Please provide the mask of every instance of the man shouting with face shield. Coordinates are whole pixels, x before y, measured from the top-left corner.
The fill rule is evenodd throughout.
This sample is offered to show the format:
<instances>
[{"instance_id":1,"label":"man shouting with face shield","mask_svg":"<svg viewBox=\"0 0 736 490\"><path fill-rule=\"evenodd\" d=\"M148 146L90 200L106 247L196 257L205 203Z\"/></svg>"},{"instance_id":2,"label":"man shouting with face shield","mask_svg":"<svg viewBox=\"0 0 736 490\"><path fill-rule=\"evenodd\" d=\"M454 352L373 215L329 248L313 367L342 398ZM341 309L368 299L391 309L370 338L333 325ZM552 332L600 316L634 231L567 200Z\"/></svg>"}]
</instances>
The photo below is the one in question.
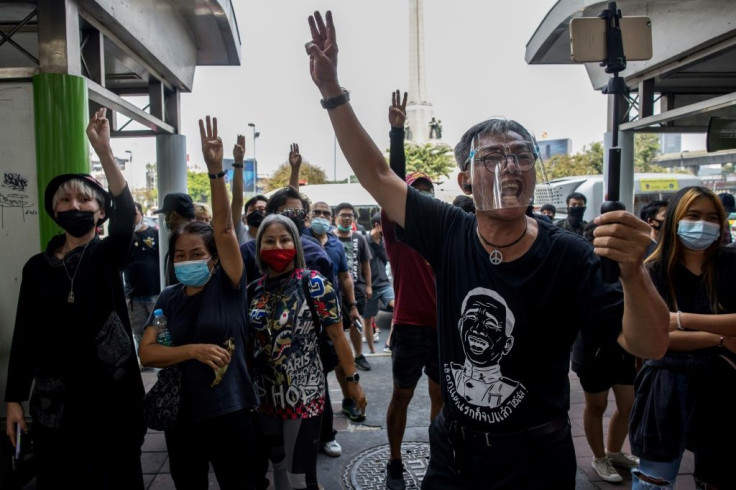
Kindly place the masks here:
<instances>
[{"instance_id":1,"label":"man shouting with face shield","mask_svg":"<svg viewBox=\"0 0 736 490\"><path fill-rule=\"evenodd\" d=\"M568 418L570 349L579 329L589 330L593 338L616 339L635 356L660 359L668 347L669 313L643 266L642 257L650 241L646 224L623 210L599 216L594 248L578 237L525 215L535 188L535 167L539 159L536 141L520 123L504 119L489 119L468 129L454 150L460 172L457 180L466 195L472 195L476 208L475 216L412 189L388 167L382 153L362 127L349 103L349 94L339 83L336 66L338 50L333 16L328 12L325 20L318 12L309 18L312 40L307 47L312 79L317 86L343 152L358 179L395 224L396 237L417 250L431 265L436 278L440 381L444 407L429 427L431 458L421 487L450 489L469 488L575 488L576 462ZM603 282L599 256L617 261L621 270L621 286ZM565 311L566 315L551 316L550 311Z\"/></svg>"}]
</instances>

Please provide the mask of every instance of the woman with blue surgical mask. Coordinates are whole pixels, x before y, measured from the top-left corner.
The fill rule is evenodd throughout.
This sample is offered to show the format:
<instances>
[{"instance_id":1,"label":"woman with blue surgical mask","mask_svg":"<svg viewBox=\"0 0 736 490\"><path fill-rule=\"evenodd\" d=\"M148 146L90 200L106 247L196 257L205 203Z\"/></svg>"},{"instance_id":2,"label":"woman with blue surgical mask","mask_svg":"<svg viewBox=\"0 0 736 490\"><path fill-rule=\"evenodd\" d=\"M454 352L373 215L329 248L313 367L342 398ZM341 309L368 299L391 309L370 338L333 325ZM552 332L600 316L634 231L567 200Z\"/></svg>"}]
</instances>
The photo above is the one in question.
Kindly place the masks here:
<instances>
[{"instance_id":1,"label":"woman with blue surgical mask","mask_svg":"<svg viewBox=\"0 0 736 490\"><path fill-rule=\"evenodd\" d=\"M679 191L669 203L656 248L646 261L654 284L670 309L670 346L665 357L658 361L646 360L636 379L636 393L630 421L630 440L633 453L640 457L640 467L633 470L632 488L674 488L684 449L692 451L695 457L694 477L699 488L735 488L736 478L730 466L736 457L736 426L732 418L736 404L736 252L721 246L720 234L726 221L725 211L717 195L705 187L689 187Z\"/></svg>"},{"instance_id":2,"label":"woman with blue surgical mask","mask_svg":"<svg viewBox=\"0 0 736 490\"><path fill-rule=\"evenodd\" d=\"M258 399L246 367L245 350L248 329L247 320L246 274L231 216L231 210L224 178L222 141L217 134L217 120L207 116L206 128L200 119L200 129L204 159L207 165L212 198L212 223L193 221L173 231L169 241L169 253L179 283L166 288L161 292L154 308L163 310L171 340L160 337L151 316L142 338L139 351L141 364L161 368L178 365L181 374L180 408L175 424L164 431L172 478L177 489L205 489L211 486L208 473L211 464L220 489L254 489L263 482L255 482L254 425L253 409L258 405Z\"/></svg>"}]
</instances>

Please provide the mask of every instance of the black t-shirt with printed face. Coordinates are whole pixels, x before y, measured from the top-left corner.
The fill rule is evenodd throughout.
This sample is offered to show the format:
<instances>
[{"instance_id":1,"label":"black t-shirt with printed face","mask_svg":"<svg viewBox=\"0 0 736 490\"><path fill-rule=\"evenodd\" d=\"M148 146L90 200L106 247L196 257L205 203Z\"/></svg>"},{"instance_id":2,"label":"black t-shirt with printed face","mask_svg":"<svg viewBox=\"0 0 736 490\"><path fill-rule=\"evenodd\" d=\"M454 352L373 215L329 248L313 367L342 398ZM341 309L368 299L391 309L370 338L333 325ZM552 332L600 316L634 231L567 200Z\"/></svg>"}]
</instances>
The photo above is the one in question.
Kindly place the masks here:
<instances>
[{"instance_id":1,"label":"black t-shirt with printed face","mask_svg":"<svg viewBox=\"0 0 736 490\"><path fill-rule=\"evenodd\" d=\"M410 188L406 206L406 229L395 227L399 237L424 255L432 266L436 276L442 395L451 417L478 430L500 432L535 426L557 417L566 417L569 407L569 382L570 350L580 328L601 342L611 342L620 333L624 299L619 287L602 282L599 260L590 244L581 237L563 231L550 224L538 222L539 232L533 244L524 256L514 261L493 265L477 237L475 216L435 199L421 195Z\"/></svg>"},{"instance_id":2,"label":"black t-shirt with printed face","mask_svg":"<svg viewBox=\"0 0 736 490\"><path fill-rule=\"evenodd\" d=\"M348 268L354 283L355 299L360 300L365 299L366 295L366 281L363 273L362 262L370 262L372 255L370 248L364 236L357 232L353 232L351 237L342 237L338 235L338 238L345 248L346 256L348 264Z\"/></svg>"}]
</instances>

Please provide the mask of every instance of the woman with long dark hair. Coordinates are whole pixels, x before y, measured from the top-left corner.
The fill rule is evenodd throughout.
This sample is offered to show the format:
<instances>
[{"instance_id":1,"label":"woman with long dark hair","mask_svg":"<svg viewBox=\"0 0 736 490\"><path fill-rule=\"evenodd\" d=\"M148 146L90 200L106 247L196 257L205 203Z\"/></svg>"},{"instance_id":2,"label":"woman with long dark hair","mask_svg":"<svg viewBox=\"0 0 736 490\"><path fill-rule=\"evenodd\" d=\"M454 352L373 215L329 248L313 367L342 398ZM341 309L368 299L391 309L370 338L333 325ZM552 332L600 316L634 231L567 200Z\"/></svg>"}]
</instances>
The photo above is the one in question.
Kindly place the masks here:
<instances>
[{"instance_id":1,"label":"woman with long dark hair","mask_svg":"<svg viewBox=\"0 0 736 490\"><path fill-rule=\"evenodd\" d=\"M366 403L349 345L342 328L339 301L330 283L318 272L305 269L304 254L296 225L290 218L279 214L270 214L260 225L256 239L256 259L263 276L249 285L250 309L250 323L253 330L253 358L254 380L261 398L258 420L274 470L274 482L276 490L295 489L317 489L316 465L321 419L325 401L325 377L319 353L318 333L324 328L332 340L344 371L350 396L360 410L364 410Z\"/></svg>"},{"instance_id":2,"label":"woman with long dark hair","mask_svg":"<svg viewBox=\"0 0 736 490\"><path fill-rule=\"evenodd\" d=\"M168 286L161 293L154 308L163 310L171 337L171 346L161 345L157 340L157 331L151 318L141 341L140 358L143 364L162 368L177 365L181 371L181 404L175 425L165 430L165 435L172 477L177 489L205 489L209 487L208 476L210 462L221 489L236 490L255 488L252 468L254 449L253 409L257 404L257 398L246 368L245 349L247 331L246 312L247 305L244 267L232 221L222 166L222 142L217 133L217 120L207 116L206 128L200 119L200 129L204 159L208 168L212 194L212 226L197 220L173 231L170 239L169 252L179 284Z\"/></svg>"},{"instance_id":3,"label":"woman with long dark hair","mask_svg":"<svg viewBox=\"0 0 736 490\"><path fill-rule=\"evenodd\" d=\"M702 187L690 187L680 190L669 203L656 248L646 261L653 281L670 310L670 347L665 357L658 361L646 360L636 380L636 397L630 422L630 438L633 452L640 457L640 468L633 471L633 488L673 488L684 449L692 450L696 458L694 476L700 488L735 488L736 477L731 466L736 455L733 444L736 430L732 417L735 409L736 366L734 353L736 346L736 254L722 247L720 237L726 218L724 210L717 196L709 189Z\"/></svg>"}]
</instances>

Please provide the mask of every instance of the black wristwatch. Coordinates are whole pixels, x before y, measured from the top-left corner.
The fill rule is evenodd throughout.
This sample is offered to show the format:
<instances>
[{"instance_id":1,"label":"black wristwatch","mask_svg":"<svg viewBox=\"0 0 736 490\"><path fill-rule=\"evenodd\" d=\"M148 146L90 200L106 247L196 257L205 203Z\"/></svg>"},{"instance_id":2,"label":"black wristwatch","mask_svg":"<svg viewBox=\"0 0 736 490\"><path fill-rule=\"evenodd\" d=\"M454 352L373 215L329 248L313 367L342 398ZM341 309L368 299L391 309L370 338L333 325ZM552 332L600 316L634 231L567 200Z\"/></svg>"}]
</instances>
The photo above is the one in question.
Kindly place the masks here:
<instances>
[{"instance_id":1,"label":"black wristwatch","mask_svg":"<svg viewBox=\"0 0 736 490\"><path fill-rule=\"evenodd\" d=\"M345 381L349 382L353 382L358 383L360 379L360 376L358 372L356 372L351 376L347 376L345 377Z\"/></svg>"},{"instance_id":2,"label":"black wristwatch","mask_svg":"<svg viewBox=\"0 0 736 490\"><path fill-rule=\"evenodd\" d=\"M347 103L350 99L349 93L346 89L341 87L342 93L338 96L327 99L321 99L320 102L324 109L333 109L343 104Z\"/></svg>"},{"instance_id":3,"label":"black wristwatch","mask_svg":"<svg viewBox=\"0 0 736 490\"><path fill-rule=\"evenodd\" d=\"M357 307L358 305L358 303L356 302L351 302L350 304L349 302L349 306L352 308L353 307Z\"/></svg>"}]
</instances>

